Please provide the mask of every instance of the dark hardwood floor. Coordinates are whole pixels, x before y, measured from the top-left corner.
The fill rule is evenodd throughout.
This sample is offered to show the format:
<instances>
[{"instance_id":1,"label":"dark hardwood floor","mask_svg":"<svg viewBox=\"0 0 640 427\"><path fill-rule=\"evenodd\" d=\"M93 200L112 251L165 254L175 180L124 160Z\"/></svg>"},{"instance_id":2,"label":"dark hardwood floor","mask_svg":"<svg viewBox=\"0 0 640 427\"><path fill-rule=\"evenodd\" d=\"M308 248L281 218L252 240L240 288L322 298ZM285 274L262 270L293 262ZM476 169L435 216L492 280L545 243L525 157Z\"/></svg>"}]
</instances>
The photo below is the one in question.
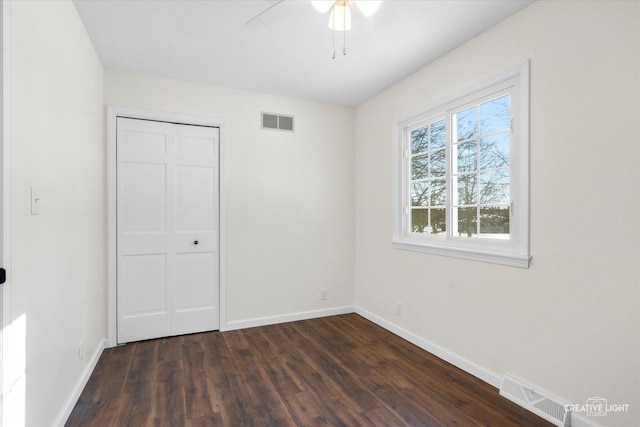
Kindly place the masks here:
<instances>
[{"instance_id":1,"label":"dark hardwood floor","mask_svg":"<svg viewBox=\"0 0 640 427\"><path fill-rule=\"evenodd\" d=\"M105 350L65 426L303 426L545 426L550 424L498 395L498 390L411 344L355 314L344 315L222 333L214 332L139 342Z\"/></svg>"}]
</instances>

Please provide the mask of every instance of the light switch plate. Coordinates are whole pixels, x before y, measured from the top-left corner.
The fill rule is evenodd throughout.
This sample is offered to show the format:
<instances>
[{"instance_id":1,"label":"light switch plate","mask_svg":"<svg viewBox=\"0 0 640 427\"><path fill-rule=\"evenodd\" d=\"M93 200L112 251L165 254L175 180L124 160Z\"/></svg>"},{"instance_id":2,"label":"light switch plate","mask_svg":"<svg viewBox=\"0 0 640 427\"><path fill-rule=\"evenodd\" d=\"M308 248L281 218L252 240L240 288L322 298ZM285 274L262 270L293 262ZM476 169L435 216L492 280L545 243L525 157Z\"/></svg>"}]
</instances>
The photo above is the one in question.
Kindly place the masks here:
<instances>
[{"instance_id":1,"label":"light switch plate","mask_svg":"<svg viewBox=\"0 0 640 427\"><path fill-rule=\"evenodd\" d=\"M34 187L31 187L31 215L39 215L40 207L40 194L38 189Z\"/></svg>"}]
</instances>

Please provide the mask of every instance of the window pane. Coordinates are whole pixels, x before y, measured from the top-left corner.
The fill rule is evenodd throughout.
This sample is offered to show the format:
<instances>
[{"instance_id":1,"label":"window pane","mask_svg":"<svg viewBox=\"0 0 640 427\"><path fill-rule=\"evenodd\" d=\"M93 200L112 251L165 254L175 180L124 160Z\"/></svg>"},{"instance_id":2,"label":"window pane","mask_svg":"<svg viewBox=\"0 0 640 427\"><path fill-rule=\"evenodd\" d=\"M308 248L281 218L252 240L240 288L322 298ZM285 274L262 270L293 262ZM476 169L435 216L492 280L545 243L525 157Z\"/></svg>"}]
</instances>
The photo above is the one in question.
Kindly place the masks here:
<instances>
[{"instance_id":1,"label":"window pane","mask_svg":"<svg viewBox=\"0 0 640 427\"><path fill-rule=\"evenodd\" d=\"M473 107L455 114L455 116L457 123L457 141L460 141L476 137L477 133L477 107Z\"/></svg>"},{"instance_id":2,"label":"window pane","mask_svg":"<svg viewBox=\"0 0 640 427\"><path fill-rule=\"evenodd\" d=\"M441 149L430 153L430 165L431 177L443 177L446 172L445 152L446 153L444 149Z\"/></svg>"},{"instance_id":3,"label":"window pane","mask_svg":"<svg viewBox=\"0 0 640 427\"><path fill-rule=\"evenodd\" d=\"M457 177L458 181L458 205L468 205L477 203L477 174L470 174L468 175L462 175Z\"/></svg>"},{"instance_id":4,"label":"window pane","mask_svg":"<svg viewBox=\"0 0 640 427\"><path fill-rule=\"evenodd\" d=\"M435 180L431 182L431 194L430 196L431 206L444 206L446 201L446 186L444 180Z\"/></svg>"},{"instance_id":5,"label":"window pane","mask_svg":"<svg viewBox=\"0 0 640 427\"><path fill-rule=\"evenodd\" d=\"M414 233L437 234L444 234L446 231L446 208L437 208L435 209L412 209L411 214L411 232Z\"/></svg>"},{"instance_id":6,"label":"window pane","mask_svg":"<svg viewBox=\"0 0 640 427\"><path fill-rule=\"evenodd\" d=\"M412 206L428 206L428 182L415 182L411 184L411 202Z\"/></svg>"},{"instance_id":7,"label":"window pane","mask_svg":"<svg viewBox=\"0 0 640 427\"><path fill-rule=\"evenodd\" d=\"M420 179L424 179L428 177L428 155L419 155L421 156L416 156L412 158L411 165L411 179L414 180Z\"/></svg>"},{"instance_id":8,"label":"window pane","mask_svg":"<svg viewBox=\"0 0 640 427\"><path fill-rule=\"evenodd\" d=\"M498 206L494 207L484 207L480 209L480 231L481 237L496 238L500 238L507 239L509 236L509 208L503 206L501 207Z\"/></svg>"},{"instance_id":9,"label":"window pane","mask_svg":"<svg viewBox=\"0 0 640 427\"><path fill-rule=\"evenodd\" d=\"M477 237L477 208L473 207L471 208L458 208L458 235L464 237Z\"/></svg>"},{"instance_id":10,"label":"window pane","mask_svg":"<svg viewBox=\"0 0 640 427\"><path fill-rule=\"evenodd\" d=\"M411 209L411 233L428 233L429 231L428 217L429 211L428 209Z\"/></svg>"},{"instance_id":11,"label":"window pane","mask_svg":"<svg viewBox=\"0 0 640 427\"><path fill-rule=\"evenodd\" d=\"M474 141L469 141L458 145L458 157L457 172L466 172L475 171L477 167L477 143Z\"/></svg>"},{"instance_id":12,"label":"window pane","mask_svg":"<svg viewBox=\"0 0 640 427\"><path fill-rule=\"evenodd\" d=\"M446 231L446 208L436 208L430 209L431 231L432 234L444 234Z\"/></svg>"},{"instance_id":13,"label":"window pane","mask_svg":"<svg viewBox=\"0 0 640 427\"><path fill-rule=\"evenodd\" d=\"M444 147L446 142L446 127L445 120L441 120L441 121L431 124L431 141L430 148L433 149Z\"/></svg>"},{"instance_id":14,"label":"window pane","mask_svg":"<svg viewBox=\"0 0 640 427\"><path fill-rule=\"evenodd\" d=\"M411 150L412 154L423 152L428 150L428 125L419 129L417 129L411 132Z\"/></svg>"},{"instance_id":15,"label":"window pane","mask_svg":"<svg viewBox=\"0 0 640 427\"><path fill-rule=\"evenodd\" d=\"M498 170L480 173L480 204L510 204L510 183L509 170L507 169Z\"/></svg>"},{"instance_id":16,"label":"window pane","mask_svg":"<svg viewBox=\"0 0 640 427\"><path fill-rule=\"evenodd\" d=\"M480 168L483 169L496 168L509 166L510 160L509 134L505 132L481 139L480 154Z\"/></svg>"},{"instance_id":17,"label":"window pane","mask_svg":"<svg viewBox=\"0 0 640 427\"><path fill-rule=\"evenodd\" d=\"M480 105L480 125L482 135L510 129L510 99L508 94L502 97L485 103Z\"/></svg>"}]
</instances>

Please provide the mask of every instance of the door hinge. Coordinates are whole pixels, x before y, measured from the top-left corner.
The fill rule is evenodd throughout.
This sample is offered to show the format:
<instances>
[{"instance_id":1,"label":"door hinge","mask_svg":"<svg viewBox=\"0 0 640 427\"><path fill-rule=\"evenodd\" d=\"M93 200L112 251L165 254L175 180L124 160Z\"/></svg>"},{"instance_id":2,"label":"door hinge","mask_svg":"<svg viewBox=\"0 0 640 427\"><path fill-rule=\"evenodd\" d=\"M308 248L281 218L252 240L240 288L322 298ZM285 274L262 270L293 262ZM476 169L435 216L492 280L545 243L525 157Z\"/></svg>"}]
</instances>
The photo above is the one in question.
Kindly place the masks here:
<instances>
[{"instance_id":1,"label":"door hinge","mask_svg":"<svg viewBox=\"0 0 640 427\"><path fill-rule=\"evenodd\" d=\"M4 268L0 268L0 284L4 284L6 281L6 270Z\"/></svg>"}]
</instances>

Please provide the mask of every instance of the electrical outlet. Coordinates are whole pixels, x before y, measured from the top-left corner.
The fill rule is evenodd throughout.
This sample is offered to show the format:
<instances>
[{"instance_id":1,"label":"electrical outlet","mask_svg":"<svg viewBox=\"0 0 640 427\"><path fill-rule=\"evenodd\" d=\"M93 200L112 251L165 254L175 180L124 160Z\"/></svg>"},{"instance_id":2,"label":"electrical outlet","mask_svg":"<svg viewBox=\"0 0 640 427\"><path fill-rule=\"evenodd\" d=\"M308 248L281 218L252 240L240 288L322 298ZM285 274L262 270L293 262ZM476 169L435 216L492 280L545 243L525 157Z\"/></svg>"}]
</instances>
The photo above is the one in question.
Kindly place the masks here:
<instances>
[{"instance_id":1,"label":"electrical outlet","mask_svg":"<svg viewBox=\"0 0 640 427\"><path fill-rule=\"evenodd\" d=\"M402 316L402 303L397 301L396 304L396 315L398 316Z\"/></svg>"},{"instance_id":2,"label":"electrical outlet","mask_svg":"<svg viewBox=\"0 0 640 427\"><path fill-rule=\"evenodd\" d=\"M319 291L321 291L321 300L327 300L327 289L325 288L323 288Z\"/></svg>"},{"instance_id":3,"label":"electrical outlet","mask_svg":"<svg viewBox=\"0 0 640 427\"><path fill-rule=\"evenodd\" d=\"M78 347L78 354L77 354L79 363L80 362L83 362L84 358L84 345L83 341L80 341Z\"/></svg>"}]
</instances>

